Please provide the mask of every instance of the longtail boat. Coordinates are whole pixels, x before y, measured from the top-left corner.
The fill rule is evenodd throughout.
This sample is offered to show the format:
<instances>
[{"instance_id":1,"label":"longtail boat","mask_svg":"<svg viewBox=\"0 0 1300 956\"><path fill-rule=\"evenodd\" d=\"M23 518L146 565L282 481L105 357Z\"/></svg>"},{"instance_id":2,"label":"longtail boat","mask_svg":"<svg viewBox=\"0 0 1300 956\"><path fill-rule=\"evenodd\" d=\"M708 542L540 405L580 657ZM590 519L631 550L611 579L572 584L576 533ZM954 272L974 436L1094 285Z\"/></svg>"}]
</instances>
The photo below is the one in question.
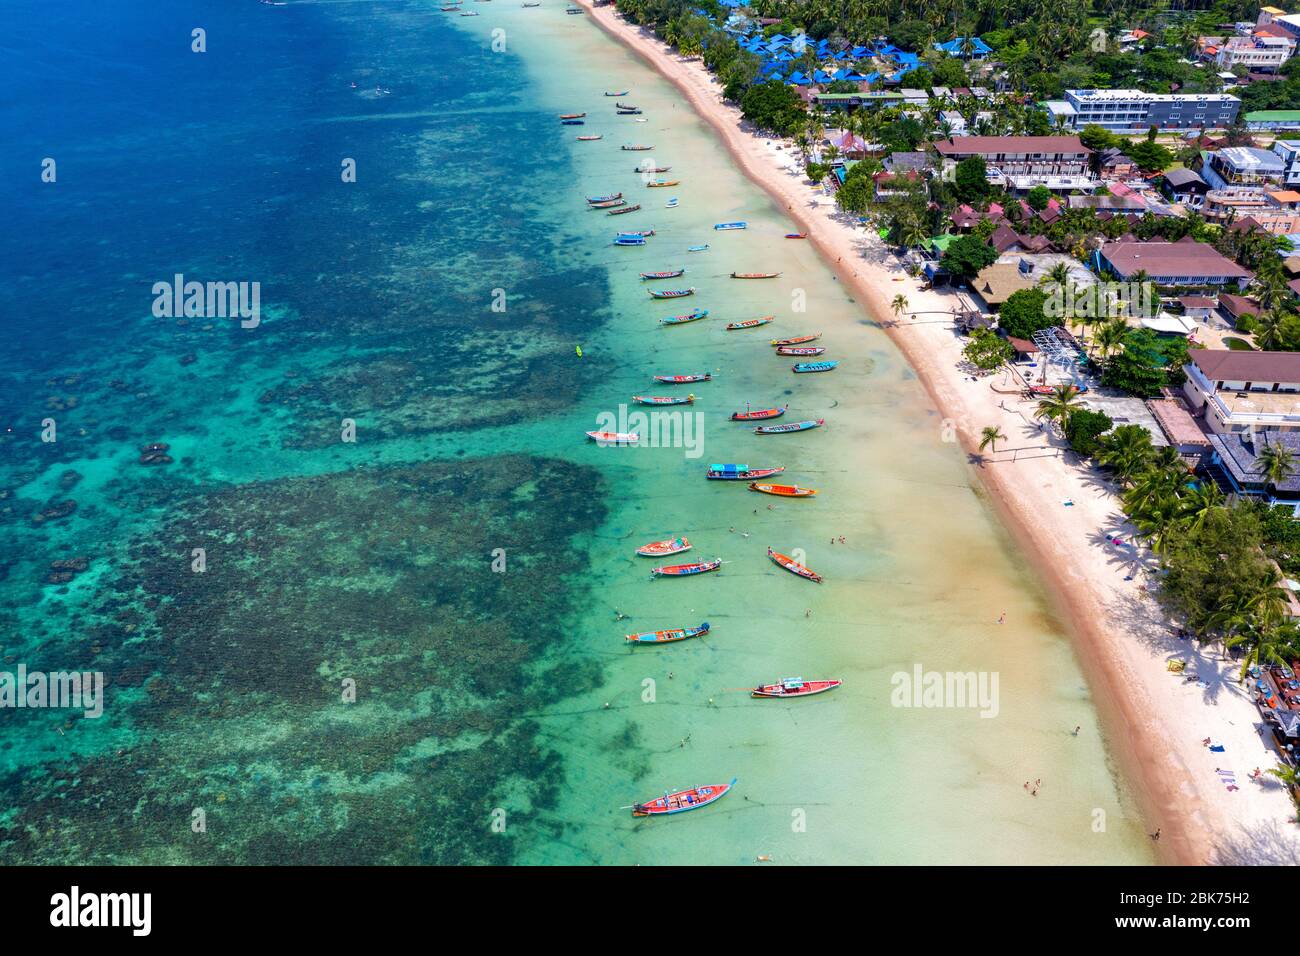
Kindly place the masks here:
<instances>
[{"instance_id":1,"label":"longtail boat","mask_svg":"<svg viewBox=\"0 0 1300 956\"><path fill-rule=\"evenodd\" d=\"M783 238L790 239L806 239L808 234L806 233L787 233Z\"/></svg>"},{"instance_id":2,"label":"longtail boat","mask_svg":"<svg viewBox=\"0 0 1300 956\"><path fill-rule=\"evenodd\" d=\"M680 536L649 543L636 549L636 555L647 557L658 557L672 555L690 550L692 546L687 538Z\"/></svg>"},{"instance_id":3,"label":"longtail boat","mask_svg":"<svg viewBox=\"0 0 1300 956\"><path fill-rule=\"evenodd\" d=\"M822 336L820 332L813 334L769 341L772 346L788 346L799 345L816 340Z\"/></svg>"},{"instance_id":4,"label":"longtail boat","mask_svg":"<svg viewBox=\"0 0 1300 956\"><path fill-rule=\"evenodd\" d=\"M686 289L670 290L660 290L646 289L647 293L653 298L658 299L668 299L686 297L695 294L696 290L694 286Z\"/></svg>"},{"instance_id":5,"label":"longtail boat","mask_svg":"<svg viewBox=\"0 0 1300 956\"><path fill-rule=\"evenodd\" d=\"M619 208L609 210L606 214L611 216L624 214L640 210L642 208L640 204L634 204Z\"/></svg>"},{"instance_id":6,"label":"longtail boat","mask_svg":"<svg viewBox=\"0 0 1300 956\"><path fill-rule=\"evenodd\" d=\"M655 230L652 228L644 230L621 231L617 233L617 237L630 238L634 238L638 237L643 238L650 237L655 235Z\"/></svg>"},{"instance_id":7,"label":"longtail boat","mask_svg":"<svg viewBox=\"0 0 1300 956\"><path fill-rule=\"evenodd\" d=\"M729 323L725 326L726 330L743 330L762 326L773 321L774 317L768 316L739 322Z\"/></svg>"},{"instance_id":8,"label":"longtail boat","mask_svg":"<svg viewBox=\"0 0 1300 956\"><path fill-rule=\"evenodd\" d=\"M743 412L732 412L731 421L748 421L773 419L783 416L789 408L786 406L763 409L748 409Z\"/></svg>"},{"instance_id":9,"label":"longtail boat","mask_svg":"<svg viewBox=\"0 0 1300 956\"><path fill-rule=\"evenodd\" d=\"M631 91L625 90L620 92L605 92L603 96L610 97L619 97L627 95Z\"/></svg>"},{"instance_id":10,"label":"longtail boat","mask_svg":"<svg viewBox=\"0 0 1300 956\"><path fill-rule=\"evenodd\" d=\"M779 272L757 273L740 273L732 271L731 278L736 279L768 279L778 277L782 274Z\"/></svg>"},{"instance_id":11,"label":"longtail boat","mask_svg":"<svg viewBox=\"0 0 1300 956\"><path fill-rule=\"evenodd\" d=\"M645 239L638 236L634 237L630 236L620 236L615 238L612 244L623 246L643 246L647 244Z\"/></svg>"},{"instance_id":12,"label":"longtail boat","mask_svg":"<svg viewBox=\"0 0 1300 956\"><path fill-rule=\"evenodd\" d=\"M810 497L817 494L817 490L800 487L796 485L784 485L754 482L749 485L750 490L771 495L787 497Z\"/></svg>"},{"instance_id":13,"label":"longtail boat","mask_svg":"<svg viewBox=\"0 0 1300 956\"><path fill-rule=\"evenodd\" d=\"M793 373L807 373L826 372L834 369L839 365L838 361L833 360L831 361L826 361L802 363L798 363L792 366Z\"/></svg>"},{"instance_id":14,"label":"longtail boat","mask_svg":"<svg viewBox=\"0 0 1300 956\"><path fill-rule=\"evenodd\" d=\"M586 200L589 204L593 204L615 200L623 198L623 192L618 192L607 196L587 197Z\"/></svg>"},{"instance_id":15,"label":"longtail boat","mask_svg":"<svg viewBox=\"0 0 1300 956\"><path fill-rule=\"evenodd\" d=\"M640 435L634 432L626 433L603 431L589 431L585 433L587 437L601 445L610 445L633 444L639 441Z\"/></svg>"},{"instance_id":16,"label":"longtail boat","mask_svg":"<svg viewBox=\"0 0 1300 956\"><path fill-rule=\"evenodd\" d=\"M718 570L722 563L721 559L716 559L712 561L691 563L653 568L651 572L653 576L689 576L706 573Z\"/></svg>"},{"instance_id":17,"label":"longtail boat","mask_svg":"<svg viewBox=\"0 0 1300 956\"><path fill-rule=\"evenodd\" d=\"M770 546L766 552L773 562L796 575L821 584L824 578L820 575L788 556L774 551Z\"/></svg>"},{"instance_id":18,"label":"longtail boat","mask_svg":"<svg viewBox=\"0 0 1300 956\"><path fill-rule=\"evenodd\" d=\"M703 622L700 626L665 630L653 632L645 632L626 635L626 640L630 642L651 644L668 643L689 639L709 633L710 629L708 622Z\"/></svg>"},{"instance_id":19,"label":"longtail boat","mask_svg":"<svg viewBox=\"0 0 1300 956\"><path fill-rule=\"evenodd\" d=\"M658 272L644 272L639 274L641 279L647 281L674 278L684 275L685 269L681 269L660 271Z\"/></svg>"},{"instance_id":20,"label":"longtail boat","mask_svg":"<svg viewBox=\"0 0 1300 956\"><path fill-rule=\"evenodd\" d=\"M751 480L769 477L784 471L784 466L780 466L765 468L751 468L745 464L711 464L705 478L712 480Z\"/></svg>"},{"instance_id":21,"label":"longtail boat","mask_svg":"<svg viewBox=\"0 0 1300 956\"><path fill-rule=\"evenodd\" d=\"M617 109L637 109L636 105L628 104L624 104L620 102L616 102L615 105Z\"/></svg>"},{"instance_id":22,"label":"longtail boat","mask_svg":"<svg viewBox=\"0 0 1300 956\"><path fill-rule=\"evenodd\" d=\"M823 347L799 347L783 346L777 348L776 354L784 356L815 356L823 354L827 350Z\"/></svg>"},{"instance_id":23,"label":"longtail boat","mask_svg":"<svg viewBox=\"0 0 1300 956\"><path fill-rule=\"evenodd\" d=\"M693 404L695 397L692 393L685 397L677 396L632 396L633 400L639 404L648 405L672 405Z\"/></svg>"},{"instance_id":24,"label":"longtail boat","mask_svg":"<svg viewBox=\"0 0 1300 956\"><path fill-rule=\"evenodd\" d=\"M667 172L672 168L667 166L659 167L652 167L643 165L639 165L634 168L634 172L643 173L662 173Z\"/></svg>"},{"instance_id":25,"label":"longtail boat","mask_svg":"<svg viewBox=\"0 0 1300 956\"><path fill-rule=\"evenodd\" d=\"M562 125L585 125L585 120L581 119L565 119L560 121Z\"/></svg>"},{"instance_id":26,"label":"longtail boat","mask_svg":"<svg viewBox=\"0 0 1300 956\"><path fill-rule=\"evenodd\" d=\"M824 425L825 419L809 420L794 423L772 426L759 426L754 429L754 434L777 434L790 433L810 430Z\"/></svg>"},{"instance_id":27,"label":"longtail boat","mask_svg":"<svg viewBox=\"0 0 1300 956\"><path fill-rule=\"evenodd\" d=\"M680 180L654 180L646 183L647 188L659 188L675 186L680 184Z\"/></svg>"},{"instance_id":28,"label":"longtail boat","mask_svg":"<svg viewBox=\"0 0 1300 956\"><path fill-rule=\"evenodd\" d=\"M654 149L653 145L637 145L625 144L620 147L622 151L648 151Z\"/></svg>"},{"instance_id":29,"label":"longtail boat","mask_svg":"<svg viewBox=\"0 0 1300 956\"><path fill-rule=\"evenodd\" d=\"M627 205L627 201L623 199L613 199L600 202L589 203L589 208L594 210L616 208L622 206Z\"/></svg>"},{"instance_id":30,"label":"longtail boat","mask_svg":"<svg viewBox=\"0 0 1300 956\"><path fill-rule=\"evenodd\" d=\"M684 384L711 381L712 373L698 373L678 375L657 375L653 376L654 380L661 383L672 384Z\"/></svg>"},{"instance_id":31,"label":"longtail boat","mask_svg":"<svg viewBox=\"0 0 1300 956\"><path fill-rule=\"evenodd\" d=\"M585 118L587 114L586 112L578 112L580 113L560 114L559 118L562 120L576 119Z\"/></svg>"},{"instance_id":32,"label":"longtail boat","mask_svg":"<svg viewBox=\"0 0 1300 956\"><path fill-rule=\"evenodd\" d=\"M708 244L702 244L688 247L687 252L701 252L706 251L710 248Z\"/></svg>"},{"instance_id":33,"label":"longtail boat","mask_svg":"<svg viewBox=\"0 0 1300 956\"><path fill-rule=\"evenodd\" d=\"M602 139L602 135L597 134L595 135L580 135L576 137L578 141L596 141Z\"/></svg>"},{"instance_id":34,"label":"longtail boat","mask_svg":"<svg viewBox=\"0 0 1300 956\"><path fill-rule=\"evenodd\" d=\"M834 689L842 685L842 679L830 679L806 681L798 677L793 678L784 678L777 683L757 686L751 693L752 698L778 698L810 696Z\"/></svg>"},{"instance_id":35,"label":"longtail boat","mask_svg":"<svg viewBox=\"0 0 1300 956\"><path fill-rule=\"evenodd\" d=\"M661 325L670 325L683 324L703 319L709 314L707 309L697 309L688 314L673 316L659 320Z\"/></svg>"},{"instance_id":36,"label":"longtail boat","mask_svg":"<svg viewBox=\"0 0 1300 956\"><path fill-rule=\"evenodd\" d=\"M734 778L727 784L700 786L664 795L651 801L633 805L631 809L633 816L641 817L674 814L700 808L718 800L733 788L738 778Z\"/></svg>"},{"instance_id":37,"label":"longtail boat","mask_svg":"<svg viewBox=\"0 0 1300 956\"><path fill-rule=\"evenodd\" d=\"M714 229L718 231L739 230L747 229L747 222L741 221L736 222L720 223L714 225Z\"/></svg>"},{"instance_id":38,"label":"longtail boat","mask_svg":"<svg viewBox=\"0 0 1300 956\"><path fill-rule=\"evenodd\" d=\"M638 115L642 114L642 110L633 108L635 109L621 109L617 111L617 115L623 116Z\"/></svg>"},{"instance_id":39,"label":"longtail boat","mask_svg":"<svg viewBox=\"0 0 1300 956\"><path fill-rule=\"evenodd\" d=\"M522 3L522 7L527 8L532 8L541 6L540 0L530 0L530 2L526 2Z\"/></svg>"},{"instance_id":40,"label":"longtail boat","mask_svg":"<svg viewBox=\"0 0 1300 956\"><path fill-rule=\"evenodd\" d=\"M567 7L565 11L566 15L582 15L584 12L582 8L578 7Z\"/></svg>"}]
</instances>

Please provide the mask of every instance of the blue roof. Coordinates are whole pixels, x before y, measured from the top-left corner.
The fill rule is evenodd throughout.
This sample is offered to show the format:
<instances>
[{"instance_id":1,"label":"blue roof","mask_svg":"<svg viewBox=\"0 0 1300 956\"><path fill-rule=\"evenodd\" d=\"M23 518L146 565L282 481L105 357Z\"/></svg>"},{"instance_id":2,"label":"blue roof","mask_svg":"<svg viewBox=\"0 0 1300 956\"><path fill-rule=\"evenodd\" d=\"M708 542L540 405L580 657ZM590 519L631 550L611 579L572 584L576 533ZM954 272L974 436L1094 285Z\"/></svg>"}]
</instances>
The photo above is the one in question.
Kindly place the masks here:
<instances>
[{"instance_id":1,"label":"blue roof","mask_svg":"<svg viewBox=\"0 0 1300 956\"><path fill-rule=\"evenodd\" d=\"M809 85L811 82L802 72L797 70L789 76L789 83L793 85Z\"/></svg>"},{"instance_id":2,"label":"blue roof","mask_svg":"<svg viewBox=\"0 0 1300 956\"><path fill-rule=\"evenodd\" d=\"M961 47L965 38L959 37L945 43L934 43L934 48L950 55L964 55ZM978 55L984 55L992 52L992 48L978 37L971 39L971 53Z\"/></svg>"}]
</instances>

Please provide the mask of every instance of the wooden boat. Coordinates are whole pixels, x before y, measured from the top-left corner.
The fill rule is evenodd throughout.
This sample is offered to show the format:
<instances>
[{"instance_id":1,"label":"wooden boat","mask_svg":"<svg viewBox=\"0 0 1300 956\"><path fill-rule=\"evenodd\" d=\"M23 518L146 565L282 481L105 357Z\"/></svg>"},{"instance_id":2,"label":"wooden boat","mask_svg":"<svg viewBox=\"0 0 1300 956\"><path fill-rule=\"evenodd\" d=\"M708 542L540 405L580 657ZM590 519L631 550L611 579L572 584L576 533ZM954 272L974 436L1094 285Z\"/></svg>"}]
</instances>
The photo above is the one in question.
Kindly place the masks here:
<instances>
[{"instance_id":1,"label":"wooden boat","mask_svg":"<svg viewBox=\"0 0 1300 956\"><path fill-rule=\"evenodd\" d=\"M579 119L566 119L561 121L562 125L569 125L573 126L580 125L585 125L585 120Z\"/></svg>"},{"instance_id":2,"label":"wooden boat","mask_svg":"<svg viewBox=\"0 0 1300 956\"><path fill-rule=\"evenodd\" d=\"M718 570L722 563L721 559L714 559L713 561L682 564L678 565L654 567L651 572L653 576L689 576L706 573Z\"/></svg>"},{"instance_id":3,"label":"wooden boat","mask_svg":"<svg viewBox=\"0 0 1300 956\"><path fill-rule=\"evenodd\" d=\"M602 202L589 203L589 208L594 210L616 208L622 206L627 205L627 201L623 199L613 199Z\"/></svg>"},{"instance_id":4,"label":"wooden boat","mask_svg":"<svg viewBox=\"0 0 1300 956\"><path fill-rule=\"evenodd\" d=\"M821 584L824 578L820 575L788 556L774 551L770 546L766 552L773 562L796 575L813 581Z\"/></svg>"},{"instance_id":5,"label":"wooden boat","mask_svg":"<svg viewBox=\"0 0 1300 956\"><path fill-rule=\"evenodd\" d=\"M653 376L654 380L661 383L672 384L682 384L711 381L712 373L699 373L679 375L657 375Z\"/></svg>"},{"instance_id":6,"label":"wooden boat","mask_svg":"<svg viewBox=\"0 0 1300 956\"><path fill-rule=\"evenodd\" d=\"M808 373L827 372L834 369L839 365L838 361L822 361L818 362L798 363L792 366L793 373Z\"/></svg>"},{"instance_id":7,"label":"wooden boat","mask_svg":"<svg viewBox=\"0 0 1300 956\"><path fill-rule=\"evenodd\" d=\"M750 490L771 495L787 497L810 497L818 494L815 489L802 488L796 485L784 485L754 482L749 485Z\"/></svg>"},{"instance_id":8,"label":"wooden boat","mask_svg":"<svg viewBox=\"0 0 1300 956\"><path fill-rule=\"evenodd\" d=\"M818 419L773 426L759 426L754 429L754 434L778 434L805 431L820 427L825 424L825 419Z\"/></svg>"},{"instance_id":9,"label":"wooden boat","mask_svg":"<svg viewBox=\"0 0 1300 956\"><path fill-rule=\"evenodd\" d=\"M787 233L783 238L790 239L803 239L807 238L808 233Z\"/></svg>"},{"instance_id":10,"label":"wooden boat","mask_svg":"<svg viewBox=\"0 0 1300 956\"><path fill-rule=\"evenodd\" d=\"M620 192L604 196L590 197L585 198L588 204L593 204L615 200L623 198L624 193Z\"/></svg>"},{"instance_id":11,"label":"wooden boat","mask_svg":"<svg viewBox=\"0 0 1300 956\"><path fill-rule=\"evenodd\" d=\"M612 244L623 246L643 246L647 244L645 238L638 236L620 236L615 238Z\"/></svg>"},{"instance_id":12,"label":"wooden boat","mask_svg":"<svg viewBox=\"0 0 1300 956\"><path fill-rule=\"evenodd\" d=\"M810 696L834 689L842 685L842 679L831 679L806 681L798 677L793 678L785 678L773 684L761 685L751 691L751 698L780 698Z\"/></svg>"},{"instance_id":13,"label":"wooden boat","mask_svg":"<svg viewBox=\"0 0 1300 956\"><path fill-rule=\"evenodd\" d=\"M799 345L814 341L821 337L821 332L813 334L793 337L784 339L773 340L769 341L772 346L790 346Z\"/></svg>"},{"instance_id":14,"label":"wooden boat","mask_svg":"<svg viewBox=\"0 0 1300 956\"><path fill-rule=\"evenodd\" d=\"M603 96L610 97L619 97L627 95L630 91L626 90L619 92L605 92Z\"/></svg>"},{"instance_id":15,"label":"wooden boat","mask_svg":"<svg viewBox=\"0 0 1300 956\"><path fill-rule=\"evenodd\" d=\"M707 309L697 309L690 313L682 315L674 316L659 320L660 324L665 326L670 325L683 324L700 320L705 318L709 314Z\"/></svg>"},{"instance_id":16,"label":"wooden boat","mask_svg":"<svg viewBox=\"0 0 1300 956\"><path fill-rule=\"evenodd\" d=\"M692 548L689 540L681 536L649 543L636 549L636 555L650 557L662 557L687 551Z\"/></svg>"},{"instance_id":17,"label":"wooden boat","mask_svg":"<svg viewBox=\"0 0 1300 956\"><path fill-rule=\"evenodd\" d=\"M788 411L788 406L760 409L748 409L743 412L733 412L730 418L734 421L748 421L773 419L783 416Z\"/></svg>"},{"instance_id":18,"label":"wooden boat","mask_svg":"<svg viewBox=\"0 0 1300 956\"><path fill-rule=\"evenodd\" d=\"M651 228L644 230L639 230L621 231L617 233L617 237L632 238L645 238L655 236L655 230Z\"/></svg>"},{"instance_id":19,"label":"wooden boat","mask_svg":"<svg viewBox=\"0 0 1300 956\"><path fill-rule=\"evenodd\" d=\"M770 316L753 319L745 320L739 322L729 323L725 326L726 330L743 330L762 326L773 321L774 317Z\"/></svg>"},{"instance_id":20,"label":"wooden boat","mask_svg":"<svg viewBox=\"0 0 1300 956\"><path fill-rule=\"evenodd\" d=\"M646 803L636 804L631 808L633 816L642 817L674 814L699 808L717 801L734 787L737 778L733 778L729 784L701 786L664 795Z\"/></svg>"},{"instance_id":21,"label":"wooden boat","mask_svg":"<svg viewBox=\"0 0 1300 956\"><path fill-rule=\"evenodd\" d=\"M639 109L621 109L617 111L617 115L623 116L640 115L643 111Z\"/></svg>"},{"instance_id":22,"label":"wooden boat","mask_svg":"<svg viewBox=\"0 0 1300 956\"><path fill-rule=\"evenodd\" d=\"M637 145L625 144L620 147L622 151L647 151L655 149L653 145Z\"/></svg>"},{"instance_id":23,"label":"wooden boat","mask_svg":"<svg viewBox=\"0 0 1300 956\"><path fill-rule=\"evenodd\" d=\"M634 204L619 208L609 210L606 214L611 216L624 214L640 210L642 208L640 204Z\"/></svg>"},{"instance_id":24,"label":"wooden boat","mask_svg":"<svg viewBox=\"0 0 1300 956\"><path fill-rule=\"evenodd\" d=\"M642 165L634 168L634 172L641 173L654 173L656 174L670 171L671 167L649 167Z\"/></svg>"},{"instance_id":25,"label":"wooden boat","mask_svg":"<svg viewBox=\"0 0 1300 956\"><path fill-rule=\"evenodd\" d=\"M670 290L660 290L646 289L647 293L653 298L658 299L668 299L686 297L695 294L696 290L694 286L686 289Z\"/></svg>"},{"instance_id":26,"label":"wooden boat","mask_svg":"<svg viewBox=\"0 0 1300 956\"><path fill-rule=\"evenodd\" d=\"M711 629L707 621L698 626L625 635L626 640L634 643L657 644L676 642L707 634Z\"/></svg>"},{"instance_id":27,"label":"wooden boat","mask_svg":"<svg viewBox=\"0 0 1300 956\"><path fill-rule=\"evenodd\" d=\"M751 468L745 464L711 464L705 478L712 480L752 480L769 477L784 471L784 466L780 466L765 468Z\"/></svg>"},{"instance_id":28,"label":"wooden boat","mask_svg":"<svg viewBox=\"0 0 1300 956\"><path fill-rule=\"evenodd\" d=\"M578 141L597 141L602 139L601 133L596 135L581 135L576 137Z\"/></svg>"},{"instance_id":29,"label":"wooden boat","mask_svg":"<svg viewBox=\"0 0 1300 956\"><path fill-rule=\"evenodd\" d=\"M688 247L687 252L701 252L706 251L710 248L708 244L702 244Z\"/></svg>"},{"instance_id":30,"label":"wooden boat","mask_svg":"<svg viewBox=\"0 0 1300 956\"><path fill-rule=\"evenodd\" d=\"M684 274L685 268L680 269L660 271L658 272L644 272L639 274L640 278L645 281L675 278Z\"/></svg>"},{"instance_id":31,"label":"wooden boat","mask_svg":"<svg viewBox=\"0 0 1300 956\"><path fill-rule=\"evenodd\" d=\"M675 396L634 396L632 397L635 402L645 405L673 405L692 404L695 400L695 396L691 394L685 397Z\"/></svg>"},{"instance_id":32,"label":"wooden boat","mask_svg":"<svg viewBox=\"0 0 1300 956\"><path fill-rule=\"evenodd\" d=\"M747 222L741 221L735 222L721 223L715 224L713 228L717 231L742 230L747 228Z\"/></svg>"},{"instance_id":33,"label":"wooden boat","mask_svg":"<svg viewBox=\"0 0 1300 956\"><path fill-rule=\"evenodd\" d=\"M783 346L777 348L776 354L784 356L814 356L823 354L826 350L824 347L797 347Z\"/></svg>"},{"instance_id":34,"label":"wooden boat","mask_svg":"<svg viewBox=\"0 0 1300 956\"><path fill-rule=\"evenodd\" d=\"M675 186L680 184L680 180L657 180L646 183L647 188L659 188Z\"/></svg>"},{"instance_id":35,"label":"wooden boat","mask_svg":"<svg viewBox=\"0 0 1300 956\"><path fill-rule=\"evenodd\" d=\"M581 119L586 117L586 112L578 112L580 113L560 114L559 118L562 120Z\"/></svg>"},{"instance_id":36,"label":"wooden boat","mask_svg":"<svg viewBox=\"0 0 1300 956\"><path fill-rule=\"evenodd\" d=\"M620 102L616 102L615 105L617 109L624 109L629 110L639 108L634 105L630 104L624 104Z\"/></svg>"},{"instance_id":37,"label":"wooden boat","mask_svg":"<svg viewBox=\"0 0 1300 956\"><path fill-rule=\"evenodd\" d=\"M585 433L587 437L599 444L633 444L639 441L639 434L634 432L624 433L601 431L589 431Z\"/></svg>"},{"instance_id":38,"label":"wooden boat","mask_svg":"<svg viewBox=\"0 0 1300 956\"><path fill-rule=\"evenodd\" d=\"M778 277L782 274L780 272L760 273L745 273L731 272L731 278L736 279L768 279Z\"/></svg>"}]
</instances>

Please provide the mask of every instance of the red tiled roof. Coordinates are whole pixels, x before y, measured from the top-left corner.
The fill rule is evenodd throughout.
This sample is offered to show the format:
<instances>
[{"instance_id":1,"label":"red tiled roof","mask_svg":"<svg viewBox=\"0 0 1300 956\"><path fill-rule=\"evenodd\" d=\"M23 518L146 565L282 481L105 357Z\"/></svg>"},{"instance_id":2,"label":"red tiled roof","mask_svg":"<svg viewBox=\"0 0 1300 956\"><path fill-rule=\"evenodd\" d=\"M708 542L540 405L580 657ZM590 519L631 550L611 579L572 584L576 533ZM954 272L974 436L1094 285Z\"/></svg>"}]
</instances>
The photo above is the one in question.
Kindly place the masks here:
<instances>
[{"instance_id":1,"label":"red tiled roof","mask_svg":"<svg viewBox=\"0 0 1300 956\"><path fill-rule=\"evenodd\" d=\"M1261 312L1259 305L1248 297L1230 293L1224 293L1219 296L1219 303L1228 313L1234 317L1245 315L1257 316Z\"/></svg>"},{"instance_id":2,"label":"red tiled roof","mask_svg":"<svg viewBox=\"0 0 1300 956\"><path fill-rule=\"evenodd\" d=\"M1293 352L1200 349L1189 352L1189 359L1210 381L1284 382L1289 383L1300 383L1300 353Z\"/></svg>"},{"instance_id":3,"label":"red tiled roof","mask_svg":"<svg viewBox=\"0 0 1300 956\"><path fill-rule=\"evenodd\" d=\"M1122 277L1127 278L1140 271L1144 271L1153 278L1166 277L1205 276L1216 278L1249 279L1252 274L1208 245L1194 241L1190 243L1146 242L1117 242L1104 245L1100 253Z\"/></svg>"}]
</instances>

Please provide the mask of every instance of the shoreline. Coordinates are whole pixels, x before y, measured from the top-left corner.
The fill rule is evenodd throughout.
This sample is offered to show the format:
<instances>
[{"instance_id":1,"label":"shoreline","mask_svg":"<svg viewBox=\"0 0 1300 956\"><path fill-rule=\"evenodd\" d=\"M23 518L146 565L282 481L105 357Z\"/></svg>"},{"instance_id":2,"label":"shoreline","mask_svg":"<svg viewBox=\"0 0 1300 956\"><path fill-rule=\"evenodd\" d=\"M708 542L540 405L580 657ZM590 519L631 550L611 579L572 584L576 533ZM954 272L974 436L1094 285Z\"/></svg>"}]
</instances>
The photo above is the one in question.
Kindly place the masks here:
<instances>
[{"instance_id":1,"label":"shoreline","mask_svg":"<svg viewBox=\"0 0 1300 956\"><path fill-rule=\"evenodd\" d=\"M1110 487L1092 472L1067 461L1060 442L1040 432L1032 417L1033 403L998 395L988 387L995 379L971 380L959 367L961 344L948 321L916 317L953 308L956 295L921 289L877 238L852 225L800 174L782 166L794 153L771 148L777 141L745 129L738 109L722 102L718 85L699 60L683 60L649 31L621 19L613 7L594 8L590 0L575 0L604 32L627 47L676 88L719 137L737 167L795 221L823 259L869 311L912 367L938 411L952 424L964 450L976 458L981 427L997 423L1010 445L978 461L979 481L999 519L1037 571L1071 639L1108 741L1149 831L1160 829L1156 855L1167 864L1296 862L1300 853L1291 804L1281 787L1249 782L1245 775L1254 767L1274 766L1257 731L1258 713L1236 681L1237 665L1177 641L1155 602L1122 576L1131 561L1127 552L1112 548L1103 529L1128 534ZM1164 666L1176 657L1194 663L1204 685L1187 685ZM892 294L906 294L910 311L902 321L888 321ZM1237 773L1237 791L1227 791L1215 760ZM1225 745L1227 752L1217 757L1201 745L1206 735ZM1261 849L1259 824L1271 829L1274 845ZM1050 508L1058 518L1043 522Z\"/></svg>"}]
</instances>

